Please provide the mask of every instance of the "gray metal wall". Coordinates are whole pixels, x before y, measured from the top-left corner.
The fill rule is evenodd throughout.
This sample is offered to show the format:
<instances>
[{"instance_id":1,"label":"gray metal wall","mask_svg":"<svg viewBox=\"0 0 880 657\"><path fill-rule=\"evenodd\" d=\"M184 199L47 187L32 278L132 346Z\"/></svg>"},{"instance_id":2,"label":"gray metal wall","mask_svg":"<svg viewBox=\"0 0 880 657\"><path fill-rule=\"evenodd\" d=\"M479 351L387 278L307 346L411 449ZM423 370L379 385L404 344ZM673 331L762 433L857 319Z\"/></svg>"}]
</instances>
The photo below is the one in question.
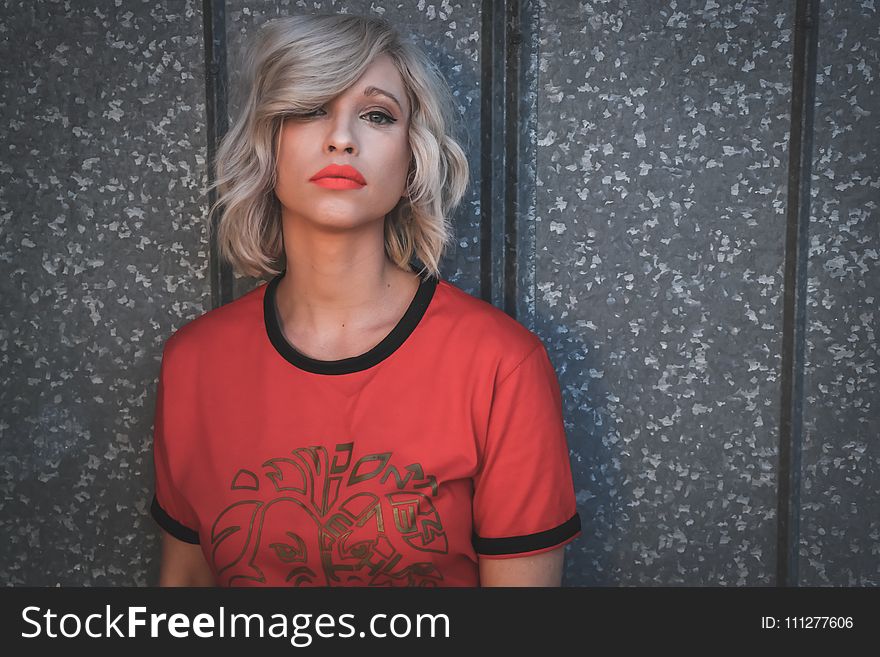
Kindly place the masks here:
<instances>
[{"instance_id":1,"label":"gray metal wall","mask_svg":"<svg viewBox=\"0 0 880 657\"><path fill-rule=\"evenodd\" d=\"M148 514L152 485L152 414L162 345L172 331L210 308L206 271L206 244L199 220L206 208L199 191L205 184L205 115L201 5L196 2L79 3L4 1L0 13L0 67L2 98L0 129L0 297L2 301L0 419L0 535L0 583L7 585L143 585L155 582L158 545L155 526Z\"/></svg>"},{"instance_id":2,"label":"gray metal wall","mask_svg":"<svg viewBox=\"0 0 880 657\"><path fill-rule=\"evenodd\" d=\"M822 2L819 26L810 214L804 393L802 397L804 433L799 551L801 585L880 585L880 368L878 341L880 314L880 184L880 20L872 2Z\"/></svg>"},{"instance_id":3,"label":"gray metal wall","mask_svg":"<svg viewBox=\"0 0 880 657\"><path fill-rule=\"evenodd\" d=\"M818 23L796 25L796 3L617 0L582 2L208 2L4 2L0 19L2 93L0 132L0 363L3 379L0 402L0 583L7 585L143 585L156 581L159 532L147 514L152 488L152 416L162 343L177 327L257 283L213 270L202 224L214 106L235 116L237 71L243 41L266 19L299 11L380 13L408 32L439 62L456 93L473 173L471 189L456 216L457 246L444 261L444 278L502 307L543 338L559 375L584 534L567 551L566 585L875 585L880 583L880 394L877 338L878 257L880 20L872 3L821 3ZM204 25L225 25L212 42L226 58L230 96L206 84ZM799 252L785 241L800 220L808 247ZM789 132L798 136L806 156L790 160ZM802 312L786 315L789 299L800 301Z\"/></svg>"}]
</instances>

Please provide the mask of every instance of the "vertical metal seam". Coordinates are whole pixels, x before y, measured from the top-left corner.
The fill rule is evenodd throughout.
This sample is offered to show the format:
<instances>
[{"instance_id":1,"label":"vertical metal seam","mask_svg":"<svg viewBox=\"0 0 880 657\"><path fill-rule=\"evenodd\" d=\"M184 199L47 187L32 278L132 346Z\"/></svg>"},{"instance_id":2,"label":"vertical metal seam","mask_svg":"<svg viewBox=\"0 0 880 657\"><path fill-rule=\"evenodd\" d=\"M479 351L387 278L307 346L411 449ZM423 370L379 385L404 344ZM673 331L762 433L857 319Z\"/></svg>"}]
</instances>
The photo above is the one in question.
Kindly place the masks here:
<instances>
[{"instance_id":1,"label":"vertical metal seam","mask_svg":"<svg viewBox=\"0 0 880 657\"><path fill-rule=\"evenodd\" d=\"M480 262L480 292L483 299L498 306L515 319L518 314L519 275L518 242L520 214L518 199L519 170L522 158L519 130L523 39L521 21L521 5L524 0L506 0L501 3L484 0L481 7L481 111Z\"/></svg>"},{"instance_id":2,"label":"vertical metal seam","mask_svg":"<svg viewBox=\"0 0 880 657\"><path fill-rule=\"evenodd\" d=\"M520 159L519 125L520 117L519 105L521 89L520 84L521 61L523 42L521 24L520 0L511 0L505 3L506 12L505 19L505 94L504 99L506 108L504 125L505 173L504 234L503 238L504 262L503 308L511 317L518 318L518 216L520 208L517 201Z\"/></svg>"},{"instance_id":3,"label":"vertical metal seam","mask_svg":"<svg viewBox=\"0 0 880 657\"><path fill-rule=\"evenodd\" d=\"M805 353L807 274L809 248L810 192L812 165L813 121L816 92L816 70L818 23L818 0L796 0L795 37L793 46L791 116L789 151L788 191L785 236L780 420L777 515L777 586L796 586L798 582L798 562L800 517L801 454L803 445L803 398Z\"/></svg>"},{"instance_id":4,"label":"vertical metal seam","mask_svg":"<svg viewBox=\"0 0 880 657\"><path fill-rule=\"evenodd\" d=\"M207 176L209 186L215 181L215 161L218 144L228 129L226 42L225 0L202 0L205 77L205 93L207 148ZM220 259L215 230L220 213L216 213L212 219L212 227L209 248L209 276L212 308L216 308L232 300L233 296L232 272L228 264ZM209 209L217 199L217 191L213 188L208 195L208 203Z\"/></svg>"},{"instance_id":5,"label":"vertical metal seam","mask_svg":"<svg viewBox=\"0 0 880 657\"><path fill-rule=\"evenodd\" d=\"M483 0L481 8L481 114L480 147L481 178L480 183L480 294L482 299L491 302L493 286L493 242L492 219L495 208L493 201L494 193L493 152L495 81L494 68L494 47L495 3L491 0Z\"/></svg>"}]
</instances>

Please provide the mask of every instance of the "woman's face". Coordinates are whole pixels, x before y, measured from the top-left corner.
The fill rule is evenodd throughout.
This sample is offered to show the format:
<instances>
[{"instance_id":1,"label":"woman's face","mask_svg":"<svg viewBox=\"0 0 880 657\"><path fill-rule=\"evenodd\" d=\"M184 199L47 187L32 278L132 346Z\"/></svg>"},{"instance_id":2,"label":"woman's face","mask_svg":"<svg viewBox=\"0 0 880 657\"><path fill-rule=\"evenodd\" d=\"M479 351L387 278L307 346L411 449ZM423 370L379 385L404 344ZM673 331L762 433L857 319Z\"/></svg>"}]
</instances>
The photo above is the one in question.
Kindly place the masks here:
<instances>
[{"instance_id":1,"label":"woman's face","mask_svg":"<svg viewBox=\"0 0 880 657\"><path fill-rule=\"evenodd\" d=\"M382 218L393 209L405 192L411 154L408 137L410 110L401 77L389 56L383 54L373 62L360 79L340 95L308 115L286 118L282 125L276 165L277 180L275 192L281 204L283 220L305 221L328 229L347 229L359 227ZM329 165L347 165L357 169L365 185L332 176L314 180L314 176Z\"/></svg>"}]
</instances>

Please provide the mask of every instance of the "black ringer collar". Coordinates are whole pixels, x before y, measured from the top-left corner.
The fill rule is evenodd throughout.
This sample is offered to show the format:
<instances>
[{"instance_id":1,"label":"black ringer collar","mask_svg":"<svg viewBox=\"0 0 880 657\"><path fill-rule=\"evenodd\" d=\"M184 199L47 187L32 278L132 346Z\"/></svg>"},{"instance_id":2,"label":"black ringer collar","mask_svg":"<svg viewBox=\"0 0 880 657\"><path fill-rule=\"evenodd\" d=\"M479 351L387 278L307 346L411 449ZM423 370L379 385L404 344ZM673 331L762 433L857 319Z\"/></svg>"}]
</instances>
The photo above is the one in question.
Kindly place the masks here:
<instances>
[{"instance_id":1,"label":"black ringer collar","mask_svg":"<svg viewBox=\"0 0 880 657\"><path fill-rule=\"evenodd\" d=\"M405 341L414 330L425 313L434 294L438 281L436 277L430 276L421 278L417 292L405 313L398 323L384 339L368 351L360 355L338 360L320 360L309 357L299 351L288 342L283 332L275 301L276 289L286 270L267 283L263 305L265 326L269 340L278 353L294 366L312 373L332 375L353 373L373 367L396 351Z\"/></svg>"}]
</instances>

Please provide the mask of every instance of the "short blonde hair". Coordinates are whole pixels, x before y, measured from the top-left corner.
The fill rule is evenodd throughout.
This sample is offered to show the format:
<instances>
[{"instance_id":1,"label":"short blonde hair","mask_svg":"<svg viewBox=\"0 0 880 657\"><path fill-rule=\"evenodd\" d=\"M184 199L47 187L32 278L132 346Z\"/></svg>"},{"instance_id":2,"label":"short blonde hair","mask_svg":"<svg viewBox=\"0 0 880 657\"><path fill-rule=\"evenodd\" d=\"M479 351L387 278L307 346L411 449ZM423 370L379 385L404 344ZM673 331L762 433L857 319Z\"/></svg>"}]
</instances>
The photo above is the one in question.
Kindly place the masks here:
<instances>
[{"instance_id":1,"label":"short blonde hair","mask_svg":"<svg viewBox=\"0 0 880 657\"><path fill-rule=\"evenodd\" d=\"M286 269L280 204L274 192L277 138L286 115L304 112L329 101L350 87L380 54L390 55L402 78L410 106L409 142L412 154L406 195L385 218L384 238L386 255L395 263L409 272L413 256L423 264L422 272L439 278L439 261L453 238L450 216L468 187L469 169L465 153L453 135L453 99L443 75L420 48L404 39L382 18L336 14L317 14L278 18L263 24L247 51L243 73L244 96L240 113L219 145L215 161L216 179L209 189L218 188L218 198L208 213L208 232L211 236L214 212L222 206L222 213L216 227L219 253L238 273L259 278L271 278Z\"/></svg>"}]
</instances>

